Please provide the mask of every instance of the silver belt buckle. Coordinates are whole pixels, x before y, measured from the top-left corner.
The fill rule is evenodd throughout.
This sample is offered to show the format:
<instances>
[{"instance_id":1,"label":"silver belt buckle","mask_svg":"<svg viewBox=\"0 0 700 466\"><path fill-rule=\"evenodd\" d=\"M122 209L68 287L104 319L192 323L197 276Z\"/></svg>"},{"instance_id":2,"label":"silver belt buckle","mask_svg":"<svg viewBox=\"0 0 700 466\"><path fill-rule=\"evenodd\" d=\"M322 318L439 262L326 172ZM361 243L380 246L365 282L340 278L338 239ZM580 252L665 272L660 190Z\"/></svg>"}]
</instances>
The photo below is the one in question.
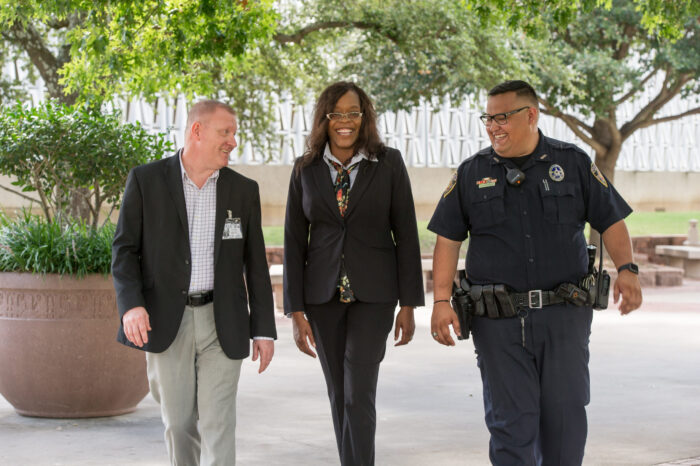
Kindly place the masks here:
<instances>
[{"instance_id":1,"label":"silver belt buckle","mask_svg":"<svg viewBox=\"0 0 700 466\"><path fill-rule=\"evenodd\" d=\"M535 309L542 309L542 290L529 290L528 293L528 307Z\"/></svg>"}]
</instances>

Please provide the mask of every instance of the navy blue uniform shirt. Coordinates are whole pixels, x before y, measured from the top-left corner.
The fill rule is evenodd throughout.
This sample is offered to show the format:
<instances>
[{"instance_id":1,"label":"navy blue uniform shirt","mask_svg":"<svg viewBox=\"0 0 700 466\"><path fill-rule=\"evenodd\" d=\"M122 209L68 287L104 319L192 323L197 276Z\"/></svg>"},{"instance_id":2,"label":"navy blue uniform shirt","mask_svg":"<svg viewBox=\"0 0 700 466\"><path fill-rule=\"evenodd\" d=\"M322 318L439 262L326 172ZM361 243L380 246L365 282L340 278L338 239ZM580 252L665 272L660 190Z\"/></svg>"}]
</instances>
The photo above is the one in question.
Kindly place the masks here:
<instances>
[{"instance_id":1,"label":"navy blue uniform shirt","mask_svg":"<svg viewBox=\"0 0 700 466\"><path fill-rule=\"evenodd\" d=\"M632 210L592 162L586 153L575 145L546 137L540 132L538 145L530 158L521 168L526 178L520 186L510 186L506 181L507 168L517 168L513 162L499 156L489 147L462 162L439 202L427 229L453 241L463 241L470 235L466 261L467 275L473 284L506 284L517 292L534 289L551 290L563 282L577 283L587 272L588 260L583 230L586 222L599 232L604 232L608 227L627 216Z\"/></svg>"}]
</instances>

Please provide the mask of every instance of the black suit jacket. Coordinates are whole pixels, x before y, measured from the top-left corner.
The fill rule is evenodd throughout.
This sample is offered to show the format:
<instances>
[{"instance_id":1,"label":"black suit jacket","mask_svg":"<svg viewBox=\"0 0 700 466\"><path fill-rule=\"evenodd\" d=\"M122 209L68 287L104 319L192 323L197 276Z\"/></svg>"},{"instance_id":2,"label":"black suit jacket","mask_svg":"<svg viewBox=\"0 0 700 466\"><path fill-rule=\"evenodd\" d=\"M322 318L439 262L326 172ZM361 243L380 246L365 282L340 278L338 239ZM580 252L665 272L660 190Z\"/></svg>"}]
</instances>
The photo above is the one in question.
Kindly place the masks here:
<instances>
[{"instance_id":1,"label":"black suit jacket","mask_svg":"<svg viewBox=\"0 0 700 466\"><path fill-rule=\"evenodd\" d=\"M142 349L153 352L161 352L168 348L177 334L183 314L191 276L191 264L188 221L178 152L175 156L135 168L129 173L113 244L112 270L120 319L127 310L143 305L149 314L151 329L148 342ZM250 336L264 336L276 338L272 292L261 226L261 214L258 184L226 167L219 171L216 190L214 313L218 338L222 349L229 358L240 359L248 357ZM233 217L241 218L243 238L222 240L223 229L228 209ZM126 338L120 324L117 340L125 345L135 347Z\"/></svg>"},{"instance_id":2,"label":"black suit jacket","mask_svg":"<svg viewBox=\"0 0 700 466\"><path fill-rule=\"evenodd\" d=\"M330 301L336 292L341 257L344 253L346 268L354 294L359 301L374 303L389 303L398 300L401 305L422 306L424 301L420 252L415 213L409 178L400 151L387 147L384 152L377 155L378 162L363 160L358 168L359 172L349 193L348 207L344 218L340 215L328 166L320 157L297 173L296 169L301 160L297 160L290 182L285 221L284 276L284 305L285 313L305 310L305 304L322 304Z\"/></svg>"}]
</instances>

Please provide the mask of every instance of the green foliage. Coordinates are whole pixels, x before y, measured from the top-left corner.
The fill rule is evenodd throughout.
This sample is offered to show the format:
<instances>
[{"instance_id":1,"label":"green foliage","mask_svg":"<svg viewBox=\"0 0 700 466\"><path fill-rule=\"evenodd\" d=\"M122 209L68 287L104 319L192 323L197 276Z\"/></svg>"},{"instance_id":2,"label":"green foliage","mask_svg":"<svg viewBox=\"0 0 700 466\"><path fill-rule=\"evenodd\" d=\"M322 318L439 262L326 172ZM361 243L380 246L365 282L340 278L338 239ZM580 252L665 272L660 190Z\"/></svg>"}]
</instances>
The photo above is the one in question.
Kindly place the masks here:
<instances>
[{"instance_id":1,"label":"green foliage","mask_svg":"<svg viewBox=\"0 0 700 466\"><path fill-rule=\"evenodd\" d=\"M268 0L0 0L0 25L4 49L0 46L0 61L7 61L21 49L42 76L50 95L66 102L86 102L94 108L116 96L153 98L165 94L220 98L239 110L241 132L258 150L273 151L275 95L302 103L335 79L357 80L373 96L379 109L407 109L422 100L457 99L506 79L521 78L542 86L554 112L574 108L579 114L608 115L619 94L642 89L646 71L655 69L693 76L700 61L697 50L700 3L696 0L461 0L301 0L286 2ZM697 80L683 80L681 93L697 92ZM0 93L10 89L7 84L0 83Z\"/></svg>"},{"instance_id":2,"label":"green foliage","mask_svg":"<svg viewBox=\"0 0 700 466\"><path fill-rule=\"evenodd\" d=\"M5 215L0 215L0 271L11 272L20 272L70 274L79 277L94 273L109 274L111 265L111 245L115 229L111 222L97 229L92 228L84 223L75 221L60 225L55 222L48 222L44 218L25 213L16 219L11 219Z\"/></svg>"},{"instance_id":3,"label":"green foliage","mask_svg":"<svg viewBox=\"0 0 700 466\"><path fill-rule=\"evenodd\" d=\"M509 46L510 32L498 27L482 28L473 14L461 5L461 0L416 0L409 2L399 0L359 1L343 8L324 8L324 11L341 11L341 15L371 26L357 34L356 41L343 41L344 59L339 75L348 76L361 83L376 100L380 109L408 109L418 104L423 99L440 101L447 97L455 100L498 82L505 76L520 74L521 68Z\"/></svg>"},{"instance_id":4,"label":"green foliage","mask_svg":"<svg viewBox=\"0 0 700 466\"><path fill-rule=\"evenodd\" d=\"M536 60L531 61L531 70L538 77L539 89L550 105L560 109L572 109L585 116L594 115L608 119L618 106L620 97L629 92L638 96L645 88L645 77L654 72L665 72L668 82L672 83L687 74L693 78L683 86L682 92L697 94L700 84L700 28L697 18L686 18L683 24L685 33L679 40L673 41L661 39L649 33L642 24L643 16L635 2L628 0L615 0L611 9L598 8L588 13L580 13L570 25L553 35L549 45L550 54L557 56L561 62L560 66L573 70L575 78L565 83ZM553 18L548 18L548 24L552 27L557 26Z\"/></svg>"},{"instance_id":5,"label":"green foliage","mask_svg":"<svg viewBox=\"0 0 700 466\"><path fill-rule=\"evenodd\" d=\"M67 34L67 40L71 45L71 60L61 71L64 77L62 81L68 92L79 92L81 100L105 98L116 92L149 97L161 92L210 95L216 91L212 74L212 67L219 68L224 75L236 72L249 48L269 41L277 20L269 0L232 1L224 0L117 0L85 8L84 20Z\"/></svg>"},{"instance_id":6,"label":"green foliage","mask_svg":"<svg viewBox=\"0 0 700 466\"><path fill-rule=\"evenodd\" d=\"M79 196L90 209L84 221L96 228L101 207L106 203L116 207L120 201L125 181L130 169L153 159L158 159L171 150L171 143L162 135L152 135L139 125L121 123L117 114L105 115L89 109L78 109L48 101L39 106L30 109L19 105L5 109L0 115L0 173L16 179L14 192L26 198L36 200L41 206L48 221L55 220L60 223L69 221L72 196Z\"/></svg>"},{"instance_id":7,"label":"green foliage","mask_svg":"<svg viewBox=\"0 0 700 466\"><path fill-rule=\"evenodd\" d=\"M561 0L557 1L545 0L461 0L465 7L477 16L482 25L497 24L505 24L511 29L519 29L524 31L530 36L544 38L553 30L578 24L581 15L586 15L596 10L613 11L616 7L613 0ZM674 41L684 36L685 22L688 17L697 17L700 13L700 3L696 0L633 0L632 7L639 13L640 24L650 35Z\"/></svg>"}]
</instances>

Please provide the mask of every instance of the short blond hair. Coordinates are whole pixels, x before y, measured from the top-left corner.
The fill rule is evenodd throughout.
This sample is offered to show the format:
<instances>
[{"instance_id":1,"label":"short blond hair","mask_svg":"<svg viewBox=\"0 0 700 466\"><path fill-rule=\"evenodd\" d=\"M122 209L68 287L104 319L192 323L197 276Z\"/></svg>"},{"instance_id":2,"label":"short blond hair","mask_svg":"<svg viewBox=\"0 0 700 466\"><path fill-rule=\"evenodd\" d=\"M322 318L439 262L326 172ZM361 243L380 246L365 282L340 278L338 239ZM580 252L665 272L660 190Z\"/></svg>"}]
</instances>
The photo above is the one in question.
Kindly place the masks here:
<instances>
[{"instance_id":1,"label":"short blond hair","mask_svg":"<svg viewBox=\"0 0 700 466\"><path fill-rule=\"evenodd\" d=\"M195 121L202 121L203 118L213 113L218 109L224 110L235 117L237 116L235 110L228 104L215 100L202 100L195 103L189 110L187 120L187 132L190 130Z\"/></svg>"}]
</instances>

